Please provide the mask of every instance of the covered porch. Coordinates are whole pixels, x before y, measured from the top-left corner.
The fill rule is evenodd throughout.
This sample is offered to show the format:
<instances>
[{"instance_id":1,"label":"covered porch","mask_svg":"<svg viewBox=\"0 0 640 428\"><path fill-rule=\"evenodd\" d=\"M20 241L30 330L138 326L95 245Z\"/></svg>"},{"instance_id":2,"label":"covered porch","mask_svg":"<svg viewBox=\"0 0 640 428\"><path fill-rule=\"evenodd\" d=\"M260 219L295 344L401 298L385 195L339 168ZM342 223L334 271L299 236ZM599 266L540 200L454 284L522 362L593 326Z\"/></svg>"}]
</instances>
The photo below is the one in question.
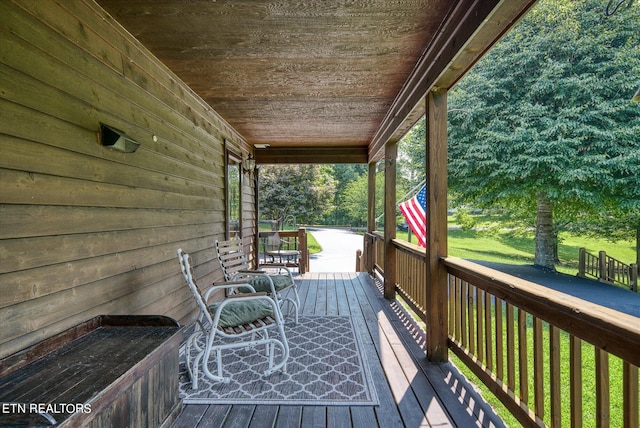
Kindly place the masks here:
<instances>
[{"instance_id":1,"label":"covered porch","mask_svg":"<svg viewBox=\"0 0 640 428\"><path fill-rule=\"evenodd\" d=\"M232 405L211 405L187 404L173 426L186 428L197 427L394 427L470 426L499 427L504 426L502 421L452 364L430 364L424 357L425 332L397 301L390 301L383 297L381 283L375 280L367 273L311 273L298 276L301 304L301 316L350 316L362 341L380 404L375 406L349 405Z\"/></svg>"},{"instance_id":2,"label":"covered porch","mask_svg":"<svg viewBox=\"0 0 640 428\"><path fill-rule=\"evenodd\" d=\"M0 282L0 359L8 358L100 315L164 315L188 327L197 317L196 307L179 271L175 253L181 247L192 255L200 284L222 281L223 274L215 259L214 241L240 235L255 255L259 238L256 164L365 163L369 165L369 207L375 206L375 174L378 162L385 166L385 233L375 231L375 215L370 208L363 255L366 274L302 275L303 314L351 314L374 364L380 406L186 406L175 423L179 426L309 426L360 426L499 425L493 414L451 370L447 360L451 349L494 391L524 426L559 425L563 413L578 427L582 421L581 343L596 349L597 423L607 427L611 403L623 403L624 427L638 426L638 377L640 330L636 318L623 316L447 256L447 92L535 2L531 0L486 1L340 2L336 9L323 2L217 1L182 2L149 0L13 1L0 2L1 79ZM395 186L397 142L422 115L427 117L428 246L426 251L395 240ZM610 395L608 356L623 360L624 393ZM134 153L127 144L115 150L103 139L101 123L123 130L123 138L140 144ZM141 401L120 406L119 411L127 415L129 405L148 415L147 389L124 387L115 392L135 392ZM399 292L427 325L422 332L394 301ZM570 360L571 379L559 379L559 361ZM560 332L571 341L571 352L559 353ZM175 402L158 420L171 425ZM570 388L571 403L562 407L561 387ZM176 390L173 376L166 389ZM526 368L532 360L534 376Z\"/></svg>"}]
</instances>

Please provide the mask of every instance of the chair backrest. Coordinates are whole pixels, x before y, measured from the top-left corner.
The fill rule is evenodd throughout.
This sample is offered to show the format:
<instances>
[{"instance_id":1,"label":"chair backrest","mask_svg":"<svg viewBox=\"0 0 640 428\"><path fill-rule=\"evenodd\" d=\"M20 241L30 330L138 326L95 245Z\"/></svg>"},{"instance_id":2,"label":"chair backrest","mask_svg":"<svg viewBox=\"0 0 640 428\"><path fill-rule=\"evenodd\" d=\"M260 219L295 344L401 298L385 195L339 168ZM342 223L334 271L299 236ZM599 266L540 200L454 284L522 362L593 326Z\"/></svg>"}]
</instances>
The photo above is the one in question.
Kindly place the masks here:
<instances>
[{"instance_id":1,"label":"chair backrest","mask_svg":"<svg viewBox=\"0 0 640 428\"><path fill-rule=\"evenodd\" d=\"M269 251L276 251L281 249L282 245L282 241L278 232L273 232L267 235L267 244L269 247Z\"/></svg>"},{"instance_id":2,"label":"chair backrest","mask_svg":"<svg viewBox=\"0 0 640 428\"><path fill-rule=\"evenodd\" d=\"M216 240L215 242L217 257L219 263L226 281L231 281L234 275L239 271L250 269L248 259L243 250L242 240L238 239L234 239L232 240L222 241Z\"/></svg>"},{"instance_id":3,"label":"chair backrest","mask_svg":"<svg viewBox=\"0 0 640 428\"><path fill-rule=\"evenodd\" d=\"M191 264L191 257L180 248L177 251L181 269L183 276L193 295L201 312L210 324L212 324L212 318L205 301L204 297L196 283L193 277L193 272Z\"/></svg>"}]
</instances>

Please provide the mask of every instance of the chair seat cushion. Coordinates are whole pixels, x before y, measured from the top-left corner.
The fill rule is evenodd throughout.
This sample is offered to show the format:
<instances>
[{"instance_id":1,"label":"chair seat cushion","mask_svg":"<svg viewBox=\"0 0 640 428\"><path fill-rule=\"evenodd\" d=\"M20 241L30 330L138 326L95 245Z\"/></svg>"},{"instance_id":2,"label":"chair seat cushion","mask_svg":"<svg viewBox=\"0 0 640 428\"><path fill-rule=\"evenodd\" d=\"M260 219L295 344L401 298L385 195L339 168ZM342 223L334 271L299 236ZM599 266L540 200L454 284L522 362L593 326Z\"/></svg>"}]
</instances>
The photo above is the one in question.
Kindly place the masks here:
<instances>
[{"instance_id":1,"label":"chair seat cushion","mask_svg":"<svg viewBox=\"0 0 640 428\"><path fill-rule=\"evenodd\" d=\"M221 312L218 326L223 328L244 325L269 316L273 316L273 306L264 300L251 300L249 301L243 301L231 302L225 305ZM215 303L208 307L213 317L220 303Z\"/></svg>"},{"instance_id":2,"label":"chair seat cushion","mask_svg":"<svg viewBox=\"0 0 640 428\"><path fill-rule=\"evenodd\" d=\"M271 291L269 280L265 275L259 276L251 277L248 281L254 288L257 292L265 292L270 293ZM277 292L292 285L292 279L287 275L269 275L269 277L273 282L276 292Z\"/></svg>"}]
</instances>

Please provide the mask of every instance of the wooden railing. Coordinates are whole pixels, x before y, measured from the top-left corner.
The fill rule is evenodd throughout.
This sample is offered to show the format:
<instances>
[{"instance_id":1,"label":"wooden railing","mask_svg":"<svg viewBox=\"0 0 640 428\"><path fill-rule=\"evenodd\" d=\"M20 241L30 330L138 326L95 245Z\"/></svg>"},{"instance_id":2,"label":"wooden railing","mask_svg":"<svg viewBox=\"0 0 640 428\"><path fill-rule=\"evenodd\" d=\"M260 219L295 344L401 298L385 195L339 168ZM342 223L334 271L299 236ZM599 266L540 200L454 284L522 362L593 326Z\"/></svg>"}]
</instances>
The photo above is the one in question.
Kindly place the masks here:
<instances>
[{"instance_id":1,"label":"wooden railing","mask_svg":"<svg viewBox=\"0 0 640 428\"><path fill-rule=\"evenodd\" d=\"M640 363L640 323L637 318L572 297L533 283L458 258L448 258L443 261L449 274L449 347L494 393L524 426L578 426L595 421L597 426L610 426L611 405L622 403L622 420L614 422L613 426L638 427L638 367ZM614 372L622 372L622 388L611 380L611 365L615 366ZM588 415L582 411L587 408L595 408L595 415ZM593 401L589 406L585 405L587 400ZM595 395L588 394L595 389Z\"/></svg>"},{"instance_id":2,"label":"wooden railing","mask_svg":"<svg viewBox=\"0 0 640 428\"><path fill-rule=\"evenodd\" d=\"M593 423L597 426L638 427L638 367L640 363L640 323L637 318L560 293L550 289L462 259L448 258L442 260L448 273L448 314L449 347L503 403L523 426L580 426ZM426 319L429 303L424 295L426 276L424 272L425 250L395 239L392 244L396 247L396 289L420 317ZM384 260L379 259L379 249L384 247L380 234L366 234L365 247L372 248L372 266L381 275ZM611 420L611 405L621 407L621 420ZM587 413L586 409L594 409L594 414Z\"/></svg>"},{"instance_id":3,"label":"wooden railing","mask_svg":"<svg viewBox=\"0 0 640 428\"><path fill-rule=\"evenodd\" d=\"M578 276L585 277L589 276L598 279L603 282L622 286L638 293L638 266L635 264L628 265L614 258L607 255L605 251L600 251L597 257L587 252L585 248L580 248L579 253L579 269Z\"/></svg>"},{"instance_id":4,"label":"wooden railing","mask_svg":"<svg viewBox=\"0 0 640 428\"><path fill-rule=\"evenodd\" d=\"M384 249L384 237L379 233L376 232L372 233L365 233L364 238L364 256L365 261L364 264L367 271L372 273L376 272L382 274L384 271L384 258L385 254Z\"/></svg>"}]
</instances>

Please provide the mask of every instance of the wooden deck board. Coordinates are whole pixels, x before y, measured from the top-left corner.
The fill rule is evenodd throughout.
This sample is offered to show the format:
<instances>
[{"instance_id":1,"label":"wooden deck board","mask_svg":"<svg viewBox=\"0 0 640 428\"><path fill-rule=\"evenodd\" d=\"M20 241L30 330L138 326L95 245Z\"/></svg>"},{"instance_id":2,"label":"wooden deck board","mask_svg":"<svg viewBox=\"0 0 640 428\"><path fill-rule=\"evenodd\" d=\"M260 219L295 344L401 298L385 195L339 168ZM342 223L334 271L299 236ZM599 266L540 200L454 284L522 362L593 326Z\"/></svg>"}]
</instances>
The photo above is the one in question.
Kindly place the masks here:
<instances>
[{"instance_id":1,"label":"wooden deck board","mask_svg":"<svg viewBox=\"0 0 640 428\"><path fill-rule=\"evenodd\" d=\"M370 365L380 404L376 406L342 406L204 405L187 405L173 427L250 427L254 428L271 427L363 427L367 428L382 427L476 426L503 427L503 423L451 364L433 365L424 358L424 332L415 321L411 320L397 303L385 300L379 289L367 274L347 273L308 273L298 277L301 315L350 315L360 335L366 358L381 363Z\"/></svg>"}]
</instances>

